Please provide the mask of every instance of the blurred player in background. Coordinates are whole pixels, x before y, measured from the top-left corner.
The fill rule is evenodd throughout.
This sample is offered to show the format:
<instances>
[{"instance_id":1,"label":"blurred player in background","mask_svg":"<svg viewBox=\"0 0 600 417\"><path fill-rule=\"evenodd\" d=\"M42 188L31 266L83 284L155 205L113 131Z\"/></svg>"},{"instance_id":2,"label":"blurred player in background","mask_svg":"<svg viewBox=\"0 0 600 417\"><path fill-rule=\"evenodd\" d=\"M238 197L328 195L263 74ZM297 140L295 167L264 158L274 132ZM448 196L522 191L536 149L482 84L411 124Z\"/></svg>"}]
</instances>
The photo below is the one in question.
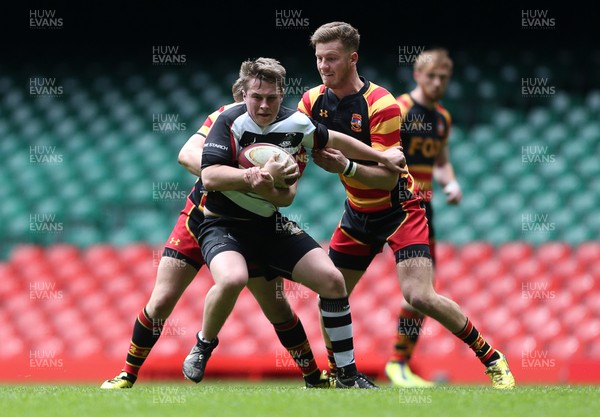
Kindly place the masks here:
<instances>
[{"instance_id":1,"label":"blurred player in background","mask_svg":"<svg viewBox=\"0 0 600 417\"><path fill-rule=\"evenodd\" d=\"M289 171L284 162L274 171L267 167L238 168L237 160L240 150L253 143L269 143L282 147L294 155L304 146L319 148L329 145L341 149L349 155L382 162L399 172L404 161L403 154L396 149L384 153L378 152L346 135L330 131L299 112L281 106L284 97L285 69L278 61L271 58L244 61L241 72L248 71L243 83L244 104L223 112L215 122L205 142L202 159L202 181L208 192L204 204L205 219L200 226L199 237L204 258L211 271L215 284L205 297L202 328L197 337L197 343L183 363L184 376L195 382L202 380L208 360L218 343L218 334L232 310L242 289L250 282L265 274L271 279L274 272L300 283L319 294L319 307L324 319L324 328L333 342L332 349L339 368L335 382L336 388L378 388L358 371L354 359L352 320L343 277L317 242L293 222L281 215L278 208L290 205L295 198L297 183L287 188L276 188L275 183L294 173Z\"/></svg>"},{"instance_id":2,"label":"blurred player in background","mask_svg":"<svg viewBox=\"0 0 600 417\"><path fill-rule=\"evenodd\" d=\"M433 179L444 190L447 204L458 204L462 197L461 188L456 178L450 158L448 141L451 125L450 113L438 102L443 98L452 74L453 62L444 48L435 48L421 52L415 61L413 75L417 86L410 92L397 97L401 110L402 123L401 137L407 162L425 207L429 230L429 246L433 263L435 267L435 239L432 202L433 192ZM397 335L393 353L384 370L394 385L402 387L426 387L434 385L412 372L409 363L412 354L420 334L425 316L403 300L399 317Z\"/></svg>"},{"instance_id":3,"label":"blurred player in background","mask_svg":"<svg viewBox=\"0 0 600 417\"><path fill-rule=\"evenodd\" d=\"M403 296L413 308L435 319L470 347L484 366L494 388L505 389L514 387L514 379L503 354L490 346L455 302L435 292L433 285L433 269L429 245L429 235L426 216L421 197L417 195L413 177L408 173L399 176L380 166L363 161L352 161L335 150L326 149L313 152L314 161L327 171L338 173L347 193L344 214L330 241L329 256L344 275L348 292L352 291L376 255L387 242L395 254L397 271ZM316 62L323 84L311 89L304 94L298 106L301 111L330 128L348 134L380 151L400 143L401 114L398 102L387 90L359 76L357 66L360 35L355 28L345 22L332 22L321 26L312 35L310 40L315 50ZM335 356L329 355L331 374L336 372Z\"/></svg>"},{"instance_id":4,"label":"blurred player in background","mask_svg":"<svg viewBox=\"0 0 600 417\"><path fill-rule=\"evenodd\" d=\"M146 306L139 314L134 324L131 341L123 369L117 377L106 381L100 386L104 389L114 389L131 388L137 379L139 371L161 334L163 326L177 303L204 263L197 237L198 226L204 219L201 203L205 191L198 179L187 198L185 208L181 211L177 222L164 248L163 255L158 267L154 288ZM247 286L259 304L265 315L273 325L280 342L288 351L301 371L307 388L328 388L330 384L326 375L321 374L316 362L301 321L292 309L282 292L277 293L277 288L282 288L282 277L270 281L262 280L255 280ZM199 177L203 145L207 135L219 114L242 101L242 84L240 78L232 87L232 92L235 102L224 106L210 114L196 134L192 135L181 149L178 160L191 173Z\"/></svg>"}]
</instances>

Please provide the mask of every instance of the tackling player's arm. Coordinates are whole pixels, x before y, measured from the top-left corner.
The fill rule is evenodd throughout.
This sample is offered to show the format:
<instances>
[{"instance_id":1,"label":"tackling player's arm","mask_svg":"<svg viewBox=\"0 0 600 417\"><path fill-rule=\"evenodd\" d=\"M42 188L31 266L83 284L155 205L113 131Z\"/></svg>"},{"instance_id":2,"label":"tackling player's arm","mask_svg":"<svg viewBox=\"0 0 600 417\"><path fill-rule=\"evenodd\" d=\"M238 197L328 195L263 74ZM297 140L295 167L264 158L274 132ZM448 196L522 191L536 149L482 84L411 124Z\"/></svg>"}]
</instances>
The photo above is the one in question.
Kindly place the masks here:
<instances>
[{"instance_id":1,"label":"tackling player's arm","mask_svg":"<svg viewBox=\"0 0 600 417\"><path fill-rule=\"evenodd\" d=\"M180 150L178 157L178 163L181 165L192 174L198 177L201 177L201 170L202 150L206 137L197 132L190 137Z\"/></svg>"},{"instance_id":2,"label":"tackling player's arm","mask_svg":"<svg viewBox=\"0 0 600 417\"><path fill-rule=\"evenodd\" d=\"M365 185L371 188L386 190L392 190L398 182L398 174L381 165L373 165L369 166L360 164L356 164L356 170L353 178ZM317 165L329 172L338 174L342 174L348 165L349 160L341 151L331 148L327 148L319 150L313 150L312 155L313 159Z\"/></svg>"},{"instance_id":3,"label":"tackling player's arm","mask_svg":"<svg viewBox=\"0 0 600 417\"><path fill-rule=\"evenodd\" d=\"M340 150L346 156L351 159L358 159L374 161L384 165L394 172L399 173L408 173L406 166L406 160L400 146L393 147L380 151L350 136L340 132L332 130L328 130L329 134L329 139L327 146Z\"/></svg>"}]
</instances>

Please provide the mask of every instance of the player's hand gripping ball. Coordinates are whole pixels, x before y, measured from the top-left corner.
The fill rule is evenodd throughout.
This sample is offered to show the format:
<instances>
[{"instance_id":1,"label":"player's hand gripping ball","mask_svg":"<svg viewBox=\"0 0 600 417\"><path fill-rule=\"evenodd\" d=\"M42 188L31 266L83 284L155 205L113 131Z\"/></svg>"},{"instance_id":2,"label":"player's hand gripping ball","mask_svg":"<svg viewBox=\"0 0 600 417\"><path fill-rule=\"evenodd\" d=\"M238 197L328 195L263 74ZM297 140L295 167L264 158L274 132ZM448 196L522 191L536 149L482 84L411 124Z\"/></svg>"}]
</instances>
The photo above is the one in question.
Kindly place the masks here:
<instances>
[{"instance_id":1,"label":"player's hand gripping ball","mask_svg":"<svg viewBox=\"0 0 600 417\"><path fill-rule=\"evenodd\" d=\"M276 155L275 162L283 163L286 170L289 167L295 166L294 170L290 169L289 171L297 173L298 171L298 167L292 154L291 154L281 147L267 143L254 143L244 148L241 152L238 158L238 164L240 168L245 168L258 167L263 168L269 159L274 155ZM298 178L298 174L289 178L278 180L272 171L272 174L276 178L275 183L275 187L280 188L288 188L296 182Z\"/></svg>"}]
</instances>

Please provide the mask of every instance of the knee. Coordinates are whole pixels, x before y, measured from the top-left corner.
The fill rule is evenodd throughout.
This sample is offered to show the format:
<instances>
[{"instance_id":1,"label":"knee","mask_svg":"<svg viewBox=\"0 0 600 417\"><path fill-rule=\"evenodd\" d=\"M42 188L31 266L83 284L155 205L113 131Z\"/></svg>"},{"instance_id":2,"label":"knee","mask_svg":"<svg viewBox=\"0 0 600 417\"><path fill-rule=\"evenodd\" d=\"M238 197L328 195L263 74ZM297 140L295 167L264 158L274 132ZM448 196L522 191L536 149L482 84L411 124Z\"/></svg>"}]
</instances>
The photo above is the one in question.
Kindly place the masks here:
<instances>
[{"instance_id":1,"label":"knee","mask_svg":"<svg viewBox=\"0 0 600 417\"><path fill-rule=\"evenodd\" d=\"M423 313L427 314L433 310L435 303L435 294L423 291L410 291L403 292L404 300L414 308Z\"/></svg>"},{"instance_id":2,"label":"knee","mask_svg":"<svg viewBox=\"0 0 600 417\"><path fill-rule=\"evenodd\" d=\"M237 293L241 292L243 288L247 285L248 281L247 275L242 273L230 273L220 277L217 281L215 285L221 289L221 291L229 293Z\"/></svg>"},{"instance_id":3,"label":"knee","mask_svg":"<svg viewBox=\"0 0 600 417\"><path fill-rule=\"evenodd\" d=\"M341 272L335 268L331 268L324 273L319 294L320 295L327 298L338 298L346 296L347 292L345 283L344 278Z\"/></svg>"}]
</instances>

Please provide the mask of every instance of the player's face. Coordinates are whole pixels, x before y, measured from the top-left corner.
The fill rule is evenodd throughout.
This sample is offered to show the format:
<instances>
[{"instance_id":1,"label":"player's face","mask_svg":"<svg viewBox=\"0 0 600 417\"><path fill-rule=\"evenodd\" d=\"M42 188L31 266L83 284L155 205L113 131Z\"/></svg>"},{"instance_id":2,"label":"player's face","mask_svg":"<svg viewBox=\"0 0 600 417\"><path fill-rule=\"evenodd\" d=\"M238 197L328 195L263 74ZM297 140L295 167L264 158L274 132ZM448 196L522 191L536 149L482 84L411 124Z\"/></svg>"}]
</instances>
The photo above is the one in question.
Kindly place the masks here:
<instances>
[{"instance_id":1,"label":"player's face","mask_svg":"<svg viewBox=\"0 0 600 417\"><path fill-rule=\"evenodd\" d=\"M350 53L343 48L341 41L336 40L328 43L319 43L315 45L315 52L317 68L325 86L332 89L342 88L350 79L350 76L355 67L352 64L355 57L356 53Z\"/></svg>"},{"instance_id":2,"label":"player's face","mask_svg":"<svg viewBox=\"0 0 600 417\"><path fill-rule=\"evenodd\" d=\"M255 78L248 82L248 89L244 93L243 97L247 107L248 112L254 121L261 127L267 126L275 120L280 108L281 103L283 99L283 95L276 84Z\"/></svg>"},{"instance_id":3,"label":"player's face","mask_svg":"<svg viewBox=\"0 0 600 417\"><path fill-rule=\"evenodd\" d=\"M431 63L426 65L414 74L417 84L422 90L425 96L432 101L437 101L443 98L447 88L451 75L451 69L445 66L441 66Z\"/></svg>"}]
</instances>

